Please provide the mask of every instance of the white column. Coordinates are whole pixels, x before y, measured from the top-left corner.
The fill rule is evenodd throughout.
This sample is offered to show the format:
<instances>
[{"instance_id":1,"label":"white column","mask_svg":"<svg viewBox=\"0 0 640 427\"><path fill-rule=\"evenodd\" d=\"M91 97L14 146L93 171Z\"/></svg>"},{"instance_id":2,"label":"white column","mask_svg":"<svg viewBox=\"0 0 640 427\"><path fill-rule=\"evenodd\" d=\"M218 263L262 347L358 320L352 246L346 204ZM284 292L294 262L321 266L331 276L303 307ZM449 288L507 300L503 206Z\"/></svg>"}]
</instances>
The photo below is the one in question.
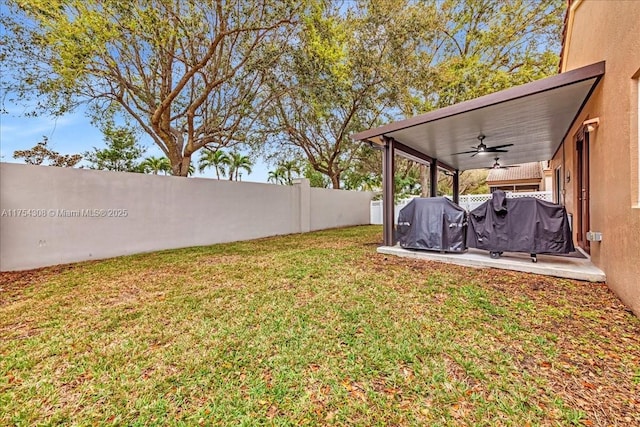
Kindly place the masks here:
<instances>
[{"instance_id":1,"label":"white column","mask_svg":"<svg viewBox=\"0 0 640 427\"><path fill-rule=\"evenodd\" d=\"M310 208L311 204L310 193L310 183L309 179L303 178L293 180L293 184L298 190L299 214L299 232L304 233L310 231L311 225L311 215Z\"/></svg>"}]
</instances>

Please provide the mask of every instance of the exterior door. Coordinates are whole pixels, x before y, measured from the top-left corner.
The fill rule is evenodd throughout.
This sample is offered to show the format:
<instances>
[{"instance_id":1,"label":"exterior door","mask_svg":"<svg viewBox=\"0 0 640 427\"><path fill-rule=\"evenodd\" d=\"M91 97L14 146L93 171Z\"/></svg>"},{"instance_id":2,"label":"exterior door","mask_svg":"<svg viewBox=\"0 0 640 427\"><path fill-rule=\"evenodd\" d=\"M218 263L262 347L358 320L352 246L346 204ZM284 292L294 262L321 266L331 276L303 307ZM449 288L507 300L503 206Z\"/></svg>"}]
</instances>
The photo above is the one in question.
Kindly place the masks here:
<instances>
[{"instance_id":1,"label":"exterior door","mask_svg":"<svg viewBox=\"0 0 640 427\"><path fill-rule=\"evenodd\" d=\"M590 250L589 241L585 238L590 228L589 215L589 146L589 134L583 131L578 134L576 144L577 175L576 179L577 201L577 222L576 226L578 245L588 253Z\"/></svg>"}]
</instances>

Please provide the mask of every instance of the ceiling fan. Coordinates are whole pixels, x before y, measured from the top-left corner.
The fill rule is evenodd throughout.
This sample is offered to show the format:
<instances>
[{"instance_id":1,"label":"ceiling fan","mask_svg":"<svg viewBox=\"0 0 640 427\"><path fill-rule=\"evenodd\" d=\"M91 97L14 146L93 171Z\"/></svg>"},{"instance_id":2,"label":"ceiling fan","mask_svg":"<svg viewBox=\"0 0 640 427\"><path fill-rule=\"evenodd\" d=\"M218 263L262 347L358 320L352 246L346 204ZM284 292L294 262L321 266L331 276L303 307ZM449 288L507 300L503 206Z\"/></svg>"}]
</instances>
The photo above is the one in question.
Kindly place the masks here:
<instances>
[{"instance_id":1,"label":"ceiling fan","mask_svg":"<svg viewBox=\"0 0 640 427\"><path fill-rule=\"evenodd\" d=\"M520 167L520 165L514 165L504 166L500 165L499 161L499 157L496 157L494 158L495 162L491 167L487 167L484 169L506 169L511 168Z\"/></svg>"},{"instance_id":2,"label":"ceiling fan","mask_svg":"<svg viewBox=\"0 0 640 427\"><path fill-rule=\"evenodd\" d=\"M473 150L458 153L454 153L454 155L465 154L472 154L471 158L477 155L477 154L490 153L505 152L509 151L502 148L509 147L515 144L506 144L494 146L488 146L484 144L483 140L485 139L485 135L481 134L476 138L481 142L476 147L472 146Z\"/></svg>"}]
</instances>

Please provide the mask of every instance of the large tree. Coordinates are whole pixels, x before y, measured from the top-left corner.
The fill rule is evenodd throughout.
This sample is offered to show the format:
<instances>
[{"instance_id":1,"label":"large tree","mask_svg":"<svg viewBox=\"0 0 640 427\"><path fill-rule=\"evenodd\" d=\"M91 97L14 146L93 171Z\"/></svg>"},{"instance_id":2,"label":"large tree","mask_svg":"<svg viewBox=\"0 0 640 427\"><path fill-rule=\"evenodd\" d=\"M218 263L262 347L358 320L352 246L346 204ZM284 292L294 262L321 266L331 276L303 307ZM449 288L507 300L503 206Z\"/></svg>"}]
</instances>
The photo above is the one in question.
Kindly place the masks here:
<instances>
[{"instance_id":1,"label":"large tree","mask_svg":"<svg viewBox=\"0 0 640 427\"><path fill-rule=\"evenodd\" d=\"M273 69L270 83L279 100L269 112L267 128L275 131L276 149L295 147L306 156L313 168L329 177L335 189L343 184L352 185L354 178L351 168L362 150L347 137L353 132L458 102L546 76L555 72L563 8L563 0L542 0L534 2L526 0L445 0L440 2L404 0L356 0L344 3L318 1L304 20L296 39L285 51L286 60ZM347 172L349 183L341 182Z\"/></svg>"},{"instance_id":2,"label":"large tree","mask_svg":"<svg viewBox=\"0 0 640 427\"><path fill-rule=\"evenodd\" d=\"M407 99L415 110L405 110L405 114L413 114L439 108L549 76L557 72L565 0L446 0L438 3L436 24L431 30L430 42L419 53L423 66L416 70L411 98Z\"/></svg>"},{"instance_id":3,"label":"large tree","mask_svg":"<svg viewBox=\"0 0 640 427\"><path fill-rule=\"evenodd\" d=\"M313 168L329 177L334 188L340 188L342 175L351 165L358 147L349 137L352 132L379 124L391 118L390 107L397 104L397 93L407 87L407 69L415 65L415 53L424 42L423 37L432 20L432 6L407 0L359 0L345 3L318 1L310 13L306 16L294 43L287 47L284 60L273 71L269 83L278 100L268 112L266 128L273 132L276 151L292 146L304 154Z\"/></svg>"},{"instance_id":4,"label":"large tree","mask_svg":"<svg viewBox=\"0 0 640 427\"><path fill-rule=\"evenodd\" d=\"M134 120L151 138L170 160L173 175L187 176L193 153L207 145L215 149L242 141L267 99L262 91L264 72L275 64L303 0L131 0L7 0L8 8L0 18L5 38L1 46L0 56L13 72L13 79L5 79L5 90L21 99L33 94L41 100L38 110L60 115L83 103L89 103L96 115L115 106L118 112Z\"/></svg>"}]
</instances>

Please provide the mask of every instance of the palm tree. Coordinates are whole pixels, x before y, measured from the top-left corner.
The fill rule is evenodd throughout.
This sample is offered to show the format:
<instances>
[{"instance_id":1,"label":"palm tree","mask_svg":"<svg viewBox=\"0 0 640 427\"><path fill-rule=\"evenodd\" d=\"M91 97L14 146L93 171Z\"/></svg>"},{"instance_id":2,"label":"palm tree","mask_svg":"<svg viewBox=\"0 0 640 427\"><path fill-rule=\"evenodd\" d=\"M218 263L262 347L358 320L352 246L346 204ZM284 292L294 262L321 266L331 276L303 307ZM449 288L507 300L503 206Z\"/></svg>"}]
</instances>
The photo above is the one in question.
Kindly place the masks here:
<instances>
[{"instance_id":1,"label":"palm tree","mask_svg":"<svg viewBox=\"0 0 640 427\"><path fill-rule=\"evenodd\" d=\"M221 150L206 150L201 156L199 160L199 171L202 172L207 168L214 167L216 172L217 179L219 180L222 174L223 178L226 172L225 166L230 166L231 159L228 154Z\"/></svg>"},{"instance_id":2,"label":"palm tree","mask_svg":"<svg viewBox=\"0 0 640 427\"><path fill-rule=\"evenodd\" d=\"M273 171L269 171L268 176L268 182L273 182L276 184L283 184L284 179L283 172L279 167Z\"/></svg>"},{"instance_id":3,"label":"palm tree","mask_svg":"<svg viewBox=\"0 0 640 427\"><path fill-rule=\"evenodd\" d=\"M238 152L233 152L230 154L229 175L229 180L238 180L239 173L241 169L244 169L247 173L251 173L253 164L249 157Z\"/></svg>"},{"instance_id":4,"label":"palm tree","mask_svg":"<svg viewBox=\"0 0 640 427\"><path fill-rule=\"evenodd\" d=\"M153 157L153 156L145 159L140 165L144 173L148 173L150 172L155 175L158 175L158 172L164 172L165 176L171 169L169 159L165 157Z\"/></svg>"},{"instance_id":5,"label":"palm tree","mask_svg":"<svg viewBox=\"0 0 640 427\"><path fill-rule=\"evenodd\" d=\"M290 160L286 161L280 163L278 167L284 175L284 179L287 185L293 185L293 171L299 175L301 172L300 166L296 160Z\"/></svg>"}]
</instances>

